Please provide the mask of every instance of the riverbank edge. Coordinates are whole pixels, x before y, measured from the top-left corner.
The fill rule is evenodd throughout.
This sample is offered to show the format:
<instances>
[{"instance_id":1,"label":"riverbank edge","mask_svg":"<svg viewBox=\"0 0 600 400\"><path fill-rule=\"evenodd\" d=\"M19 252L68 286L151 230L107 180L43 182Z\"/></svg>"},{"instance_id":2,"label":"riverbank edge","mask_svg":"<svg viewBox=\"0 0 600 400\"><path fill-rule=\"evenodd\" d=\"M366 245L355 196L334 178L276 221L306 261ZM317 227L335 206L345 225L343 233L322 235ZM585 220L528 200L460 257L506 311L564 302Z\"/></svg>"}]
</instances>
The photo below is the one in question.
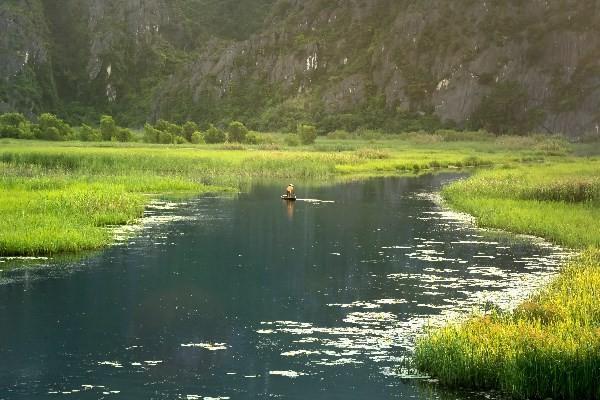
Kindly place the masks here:
<instances>
[{"instance_id":1,"label":"riverbank edge","mask_svg":"<svg viewBox=\"0 0 600 400\"><path fill-rule=\"evenodd\" d=\"M540 398L592 400L600 398L600 325L598 321L600 298L597 288L600 283L600 247L596 244L580 244L577 254L563 265L558 275L510 313L495 309L489 313L471 316L466 320L427 330L417 341L411 367L436 380L437 384L450 389L463 388L482 390L497 390L513 398L521 399ZM524 229L516 229L510 221L489 223L481 221L485 208L466 207L449 194L447 188L452 186L455 182L443 188L439 198L442 204L452 210L471 216L478 227L496 229L527 235L536 234ZM556 237L551 238L537 233L540 237L557 243ZM458 196L468 197L470 193L462 193ZM565 240L558 240L564 246Z\"/></svg>"}]
</instances>

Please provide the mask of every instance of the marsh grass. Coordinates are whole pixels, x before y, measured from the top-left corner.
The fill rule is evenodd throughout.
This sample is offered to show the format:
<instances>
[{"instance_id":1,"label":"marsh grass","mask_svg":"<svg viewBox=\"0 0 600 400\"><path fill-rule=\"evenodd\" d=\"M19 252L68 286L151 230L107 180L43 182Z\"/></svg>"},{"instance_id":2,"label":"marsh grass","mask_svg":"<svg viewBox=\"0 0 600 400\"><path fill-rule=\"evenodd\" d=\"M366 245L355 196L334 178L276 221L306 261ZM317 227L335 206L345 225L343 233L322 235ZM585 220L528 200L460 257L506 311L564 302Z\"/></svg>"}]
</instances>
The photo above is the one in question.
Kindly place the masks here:
<instances>
[{"instance_id":1,"label":"marsh grass","mask_svg":"<svg viewBox=\"0 0 600 400\"><path fill-rule=\"evenodd\" d=\"M537 398L576 399L597 399L600 395L600 284L600 250L590 249L564 269L559 278L538 294L511 313L494 313L490 315L473 317L465 323L452 325L431 331L418 342L414 361L418 369L439 379L441 383L452 387L497 388L519 399Z\"/></svg>"},{"instance_id":2,"label":"marsh grass","mask_svg":"<svg viewBox=\"0 0 600 400\"><path fill-rule=\"evenodd\" d=\"M443 191L444 197L453 207L476 216L479 225L537 235L574 248L586 249L581 256L565 267L557 279L539 293L510 313L495 312L490 315L474 316L465 322L431 330L418 342L415 354L415 363L418 369L439 379L441 383L453 387L497 388L516 398L600 399L600 282L600 164L596 158L548 165L532 165L482 171L470 178L447 186Z\"/></svg>"},{"instance_id":3,"label":"marsh grass","mask_svg":"<svg viewBox=\"0 0 600 400\"><path fill-rule=\"evenodd\" d=\"M589 159L577 162L559 163L552 165L539 165L521 166L513 168L482 171L470 178L453 184L444 188L443 195L452 206L462 211L477 216L479 225L496 228L506 229L516 232L541 236L560 244L575 248L590 246L600 246L600 180L600 164L598 160Z\"/></svg>"},{"instance_id":4,"label":"marsh grass","mask_svg":"<svg viewBox=\"0 0 600 400\"><path fill-rule=\"evenodd\" d=\"M526 160L553 159L538 150L524 147L507 151L479 133L455 135L448 131L435 136L445 140L421 144L419 135L387 137L378 141L359 137L353 140L320 139L312 146L285 146L285 134L261 134L259 144L167 145L123 143L51 142L2 140L0 150L0 255L52 254L99 248L110 242L111 236L105 226L128 223L139 217L152 196L178 196L207 191L239 190L253 179L300 179L326 181L363 176L413 174L442 169L509 164Z\"/></svg>"}]
</instances>

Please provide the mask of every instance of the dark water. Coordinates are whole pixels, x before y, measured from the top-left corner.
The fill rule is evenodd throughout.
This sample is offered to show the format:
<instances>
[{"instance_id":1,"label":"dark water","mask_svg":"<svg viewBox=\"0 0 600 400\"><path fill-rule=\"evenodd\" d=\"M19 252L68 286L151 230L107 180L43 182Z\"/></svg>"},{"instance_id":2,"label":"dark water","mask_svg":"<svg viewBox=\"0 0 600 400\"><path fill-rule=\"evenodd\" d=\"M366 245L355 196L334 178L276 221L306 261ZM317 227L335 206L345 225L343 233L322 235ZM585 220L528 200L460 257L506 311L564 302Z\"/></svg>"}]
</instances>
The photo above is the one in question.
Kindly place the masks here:
<instances>
[{"instance_id":1,"label":"dark water","mask_svg":"<svg viewBox=\"0 0 600 400\"><path fill-rule=\"evenodd\" d=\"M406 378L398 366L423 325L432 318L435 323L490 299L508 307L553 274L563 252L533 239L476 230L465 219L439 208L430 195L454 176L428 176L417 178L383 179L318 188L300 184L298 196L335 202L301 201L287 205L277 198L286 182L255 185L250 193L234 198L202 198L177 206L162 203L149 212L144 227L127 241L83 261L43 261L47 266L5 270L0 275L0 399L201 399L220 398L243 399L407 399L468 398L467 394L445 394L418 380Z\"/></svg>"}]
</instances>

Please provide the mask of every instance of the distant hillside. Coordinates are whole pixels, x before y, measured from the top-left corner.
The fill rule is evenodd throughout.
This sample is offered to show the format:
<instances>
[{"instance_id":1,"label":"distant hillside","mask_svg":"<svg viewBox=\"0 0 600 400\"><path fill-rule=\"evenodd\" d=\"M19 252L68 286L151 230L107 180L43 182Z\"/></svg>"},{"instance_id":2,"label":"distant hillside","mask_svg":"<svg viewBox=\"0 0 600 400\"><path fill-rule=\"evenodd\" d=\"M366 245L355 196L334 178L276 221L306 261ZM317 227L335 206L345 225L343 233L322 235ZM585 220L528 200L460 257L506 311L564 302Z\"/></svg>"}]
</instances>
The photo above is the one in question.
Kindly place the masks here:
<instances>
[{"instance_id":1,"label":"distant hillside","mask_svg":"<svg viewBox=\"0 0 600 400\"><path fill-rule=\"evenodd\" d=\"M298 121L315 122L322 132L338 129L378 128L390 131L438 128L448 126L483 128L499 133L536 131L574 135L598 131L600 122L600 1L584 0L479 1L403 0L63 0L4 0L0 5L0 30L9 33L0 37L0 110L17 110L29 113L52 110L73 121L96 120L99 113L113 113L121 123L135 125L160 118L217 122L234 118L260 129L292 129Z\"/></svg>"}]
</instances>

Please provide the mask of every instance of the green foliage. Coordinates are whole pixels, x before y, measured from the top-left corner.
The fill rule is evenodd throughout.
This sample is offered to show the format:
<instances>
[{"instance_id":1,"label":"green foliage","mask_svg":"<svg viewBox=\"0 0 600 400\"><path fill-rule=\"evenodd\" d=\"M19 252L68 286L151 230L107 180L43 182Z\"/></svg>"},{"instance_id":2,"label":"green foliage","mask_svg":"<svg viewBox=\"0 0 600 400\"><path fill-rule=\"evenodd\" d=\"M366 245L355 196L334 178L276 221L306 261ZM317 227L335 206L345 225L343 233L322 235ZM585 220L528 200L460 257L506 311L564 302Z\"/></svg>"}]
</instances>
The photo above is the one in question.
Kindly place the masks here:
<instances>
[{"instance_id":1,"label":"green foliage","mask_svg":"<svg viewBox=\"0 0 600 400\"><path fill-rule=\"evenodd\" d=\"M250 132L245 136L244 143L252 145L256 145L260 143L260 139L256 133Z\"/></svg>"},{"instance_id":2,"label":"green foliage","mask_svg":"<svg viewBox=\"0 0 600 400\"><path fill-rule=\"evenodd\" d=\"M117 130L116 135L111 139L121 142L129 142L133 140L133 133L127 128L118 127Z\"/></svg>"},{"instance_id":3,"label":"green foliage","mask_svg":"<svg viewBox=\"0 0 600 400\"><path fill-rule=\"evenodd\" d=\"M172 137L179 136L183 136L184 132L182 127L178 125L165 120L159 119L155 125L155 128L162 132L169 133Z\"/></svg>"},{"instance_id":4,"label":"green foliage","mask_svg":"<svg viewBox=\"0 0 600 400\"><path fill-rule=\"evenodd\" d=\"M39 116L38 123L38 128L35 135L40 139L58 141L71 139L73 135L71 127L64 121L52 114L48 113L44 113Z\"/></svg>"},{"instance_id":5,"label":"green foliage","mask_svg":"<svg viewBox=\"0 0 600 400\"><path fill-rule=\"evenodd\" d=\"M112 116L106 115L102 115L100 121L100 130L102 137L103 141L110 141L113 137L116 138L118 134L118 129L117 125Z\"/></svg>"},{"instance_id":6,"label":"green foliage","mask_svg":"<svg viewBox=\"0 0 600 400\"><path fill-rule=\"evenodd\" d=\"M284 141L286 145L291 147L295 147L300 145L300 140L297 134L287 134L284 139Z\"/></svg>"},{"instance_id":7,"label":"green foliage","mask_svg":"<svg viewBox=\"0 0 600 400\"><path fill-rule=\"evenodd\" d=\"M204 136L204 139L206 143L211 144L220 143L224 143L226 140L226 136L225 132L224 132L213 125L211 123L210 125Z\"/></svg>"},{"instance_id":8,"label":"green foliage","mask_svg":"<svg viewBox=\"0 0 600 400\"><path fill-rule=\"evenodd\" d=\"M144 126L144 141L147 143L159 143L159 136L161 132L150 124L146 123Z\"/></svg>"},{"instance_id":9,"label":"green foliage","mask_svg":"<svg viewBox=\"0 0 600 400\"><path fill-rule=\"evenodd\" d=\"M79 132L79 139L83 141L97 142L102 140L102 135L100 131L85 124L83 124L80 129Z\"/></svg>"},{"instance_id":10,"label":"green foliage","mask_svg":"<svg viewBox=\"0 0 600 400\"><path fill-rule=\"evenodd\" d=\"M203 134L199 131L197 131L193 133L191 139L191 143L196 144L200 144L205 143L205 140Z\"/></svg>"},{"instance_id":11,"label":"green foliage","mask_svg":"<svg viewBox=\"0 0 600 400\"><path fill-rule=\"evenodd\" d=\"M172 134L168 132L158 130L158 143L163 144L171 144L174 142L174 138Z\"/></svg>"},{"instance_id":12,"label":"green foliage","mask_svg":"<svg viewBox=\"0 0 600 400\"><path fill-rule=\"evenodd\" d=\"M198 126L195 122L191 121L187 121L182 127L183 135L188 142L192 142L192 137L195 132L199 131L199 127Z\"/></svg>"},{"instance_id":13,"label":"green foliage","mask_svg":"<svg viewBox=\"0 0 600 400\"><path fill-rule=\"evenodd\" d=\"M6 113L1 115L0 116L0 138L8 138L31 139L33 138L33 134L31 130L30 124L23 114L17 113Z\"/></svg>"},{"instance_id":14,"label":"green foliage","mask_svg":"<svg viewBox=\"0 0 600 400\"><path fill-rule=\"evenodd\" d=\"M317 131L315 127L311 125L300 124L297 129L298 136L302 144L306 145L313 144L317 137Z\"/></svg>"},{"instance_id":15,"label":"green foliage","mask_svg":"<svg viewBox=\"0 0 600 400\"><path fill-rule=\"evenodd\" d=\"M527 134L536 126L543 116L539 110L528 108L528 98L527 91L517 82L509 81L496 84L489 95L485 96L480 104L471 116L471 124L474 129L483 129L498 134Z\"/></svg>"},{"instance_id":16,"label":"green foliage","mask_svg":"<svg viewBox=\"0 0 600 400\"><path fill-rule=\"evenodd\" d=\"M230 142L243 143L248 133L248 130L244 124L238 121L234 121L229 124L228 134L228 138Z\"/></svg>"}]
</instances>

